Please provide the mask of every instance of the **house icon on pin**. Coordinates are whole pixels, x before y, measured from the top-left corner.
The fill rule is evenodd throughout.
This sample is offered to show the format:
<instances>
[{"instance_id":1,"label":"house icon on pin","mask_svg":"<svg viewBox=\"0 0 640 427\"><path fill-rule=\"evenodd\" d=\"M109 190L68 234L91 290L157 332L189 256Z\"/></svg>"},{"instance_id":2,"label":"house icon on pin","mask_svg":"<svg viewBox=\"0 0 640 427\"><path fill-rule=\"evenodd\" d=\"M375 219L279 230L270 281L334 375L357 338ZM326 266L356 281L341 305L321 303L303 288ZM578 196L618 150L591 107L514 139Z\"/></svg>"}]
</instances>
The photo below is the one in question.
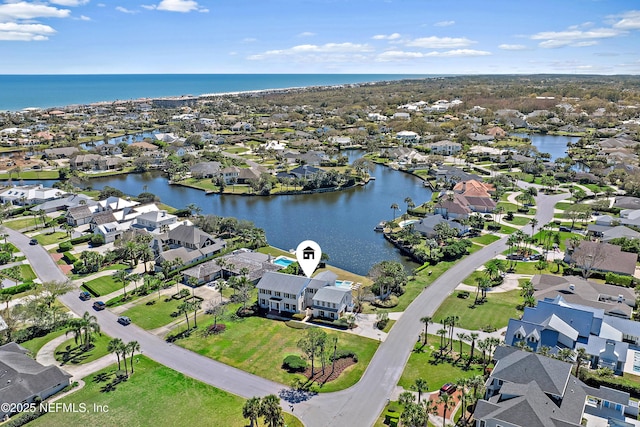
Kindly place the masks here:
<instances>
[{"instance_id":1,"label":"house icon on pin","mask_svg":"<svg viewBox=\"0 0 640 427\"><path fill-rule=\"evenodd\" d=\"M313 248L309 247L308 247L304 249L303 250L303 259L306 260L311 260L315 259L315 252Z\"/></svg>"}]
</instances>

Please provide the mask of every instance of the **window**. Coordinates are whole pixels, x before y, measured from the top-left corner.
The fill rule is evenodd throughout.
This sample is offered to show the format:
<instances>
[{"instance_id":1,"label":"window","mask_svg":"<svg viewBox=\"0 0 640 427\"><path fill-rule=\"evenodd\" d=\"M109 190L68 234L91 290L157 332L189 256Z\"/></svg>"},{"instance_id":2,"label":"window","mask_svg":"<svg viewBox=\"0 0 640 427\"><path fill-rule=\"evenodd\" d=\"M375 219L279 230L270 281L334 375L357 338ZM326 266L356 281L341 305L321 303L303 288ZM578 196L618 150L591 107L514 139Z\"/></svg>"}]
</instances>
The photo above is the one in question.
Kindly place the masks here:
<instances>
[{"instance_id":1,"label":"window","mask_svg":"<svg viewBox=\"0 0 640 427\"><path fill-rule=\"evenodd\" d=\"M266 303L265 299L260 299L260 303L261 305L265 305Z\"/></svg>"},{"instance_id":2,"label":"window","mask_svg":"<svg viewBox=\"0 0 640 427\"><path fill-rule=\"evenodd\" d=\"M336 309L334 308L336 308L336 304L334 303L332 303L332 308Z\"/></svg>"},{"instance_id":3,"label":"window","mask_svg":"<svg viewBox=\"0 0 640 427\"><path fill-rule=\"evenodd\" d=\"M286 303L285 304L285 309L289 310L290 308L290 304Z\"/></svg>"},{"instance_id":4,"label":"window","mask_svg":"<svg viewBox=\"0 0 640 427\"><path fill-rule=\"evenodd\" d=\"M275 295L276 297L280 297L281 295L282 294L278 291L275 291Z\"/></svg>"}]
</instances>

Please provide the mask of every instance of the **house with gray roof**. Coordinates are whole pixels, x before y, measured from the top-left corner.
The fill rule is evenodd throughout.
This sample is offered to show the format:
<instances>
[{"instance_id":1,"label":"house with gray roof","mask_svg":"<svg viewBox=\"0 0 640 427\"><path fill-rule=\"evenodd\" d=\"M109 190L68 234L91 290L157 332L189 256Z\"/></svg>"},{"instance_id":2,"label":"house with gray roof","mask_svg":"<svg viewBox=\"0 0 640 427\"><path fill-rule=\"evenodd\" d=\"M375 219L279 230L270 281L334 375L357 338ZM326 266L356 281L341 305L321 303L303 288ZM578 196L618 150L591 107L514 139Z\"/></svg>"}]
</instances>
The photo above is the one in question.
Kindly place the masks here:
<instances>
[{"instance_id":1,"label":"house with gray roof","mask_svg":"<svg viewBox=\"0 0 640 427\"><path fill-rule=\"evenodd\" d=\"M496 363L491 375L485 383L486 391L484 398L479 400L474 411L475 427L517 426L528 427L579 427L585 413L601 419L606 426L609 419L625 422L625 414L637 417L637 408L631 405L629 394L605 387L597 388L589 387L571 374L572 364L533 353L522 351L514 347L498 347L493 355Z\"/></svg>"},{"instance_id":2,"label":"house with gray roof","mask_svg":"<svg viewBox=\"0 0 640 427\"><path fill-rule=\"evenodd\" d=\"M66 215L67 224L74 226L78 226L86 224L90 222L93 215L92 211L88 205L79 205L79 206L68 208Z\"/></svg>"},{"instance_id":3,"label":"house with gray roof","mask_svg":"<svg viewBox=\"0 0 640 427\"><path fill-rule=\"evenodd\" d=\"M277 271L283 267L272 263L270 255L252 251L247 249L239 249L230 254L204 262L182 272L184 277L184 281L187 285L190 278L195 278L197 286L201 285L223 278L245 274L251 282L256 283L268 271Z\"/></svg>"},{"instance_id":4,"label":"house with gray roof","mask_svg":"<svg viewBox=\"0 0 640 427\"><path fill-rule=\"evenodd\" d=\"M313 317L328 318L333 320L341 318L344 314L353 308L352 294L350 289L334 286L325 286L318 290L313 297Z\"/></svg>"},{"instance_id":5,"label":"house with gray roof","mask_svg":"<svg viewBox=\"0 0 640 427\"><path fill-rule=\"evenodd\" d=\"M71 376L56 366L44 366L28 356L28 350L12 341L11 343L0 346L0 380L3 384L0 388L0 403L8 403L10 407L16 406L10 404L31 403L37 400L43 400L59 392L69 385ZM3 405L0 409L0 419L12 415Z\"/></svg>"},{"instance_id":6,"label":"house with gray roof","mask_svg":"<svg viewBox=\"0 0 640 427\"><path fill-rule=\"evenodd\" d=\"M274 272L266 272L257 284L258 294L258 303L261 308L278 314L283 313L295 314L300 313L314 314L317 306L319 316L321 311L325 311L325 317L330 317L330 311L338 318L338 305L342 302L345 306L342 313L351 308L349 297L343 291L342 293L321 291L327 287L336 288L334 276L327 276L319 275L314 278Z\"/></svg>"}]
</instances>

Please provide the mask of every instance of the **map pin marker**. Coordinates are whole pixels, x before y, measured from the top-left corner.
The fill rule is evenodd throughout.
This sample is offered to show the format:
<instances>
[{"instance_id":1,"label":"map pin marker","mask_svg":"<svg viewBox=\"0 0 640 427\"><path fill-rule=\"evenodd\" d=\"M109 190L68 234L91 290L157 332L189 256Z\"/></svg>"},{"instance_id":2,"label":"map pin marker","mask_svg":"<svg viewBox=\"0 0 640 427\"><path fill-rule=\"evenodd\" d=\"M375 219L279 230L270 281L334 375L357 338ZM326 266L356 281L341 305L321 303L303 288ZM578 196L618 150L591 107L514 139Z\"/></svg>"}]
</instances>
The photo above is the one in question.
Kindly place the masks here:
<instances>
[{"instance_id":1,"label":"map pin marker","mask_svg":"<svg viewBox=\"0 0 640 427\"><path fill-rule=\"evenodd\" d=\"M305 275L310 278L314 272L320 261L322 253L320 246L314 241L306 240L299 244L296 250L296 258Z\"/></svg>"}]
</instances>

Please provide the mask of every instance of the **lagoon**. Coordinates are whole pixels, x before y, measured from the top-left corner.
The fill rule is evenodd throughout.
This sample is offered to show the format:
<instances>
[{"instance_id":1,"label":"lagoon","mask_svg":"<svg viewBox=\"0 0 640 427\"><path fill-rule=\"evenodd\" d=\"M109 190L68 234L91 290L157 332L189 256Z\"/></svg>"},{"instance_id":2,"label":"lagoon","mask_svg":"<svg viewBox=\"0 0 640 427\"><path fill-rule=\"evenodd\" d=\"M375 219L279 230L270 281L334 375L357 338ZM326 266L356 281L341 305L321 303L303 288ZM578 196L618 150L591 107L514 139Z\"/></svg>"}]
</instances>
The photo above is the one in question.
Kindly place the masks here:
<instances>
[{"instance_id":1,"label":"lagoon","mask_svg":"<svg viewBox=\"0 0 640 427\"><path fill-rule=\"evenodd\" d=\"M567 142L576 143L581 137L562 136L533 133L529 134L525 133L513 133L512 136L523 138L529 138L533 146L537 148L539 152L551 154L551 161L554 161L558 158L567 156Z\"/></svg>"},{"instance_id":2,"label":"lagoon","mask_svg":"<svg viewBox=\"0 0 640 427\"><path fill-rule=\"evenodd\" d=\"M229 216L249 220L265 230L269 243L284 250L295 249L301 240L315 240L330 258L328 263L364 276L373 264L385 260L401 261L407 268L415 268L416 264L404 257L379 233L374 232L374 228L380 221L393 219L394 213L390 207L395 202L401 208L397 215L406 211L405 198L411 197L416 206L431 199L431 193L418 177L377 165L372 173L377 179L366 185L338 192L303 195L261 196L205 195L204 191L168 184L166 177L159 173L132 174L90 179L90 184L95 190L110 186L134 196L146 191L156 194L163 203L179 208L195 203L202 208L202 214ZM359 149L347 152L351 162L363 154ZM51 185L51 181L42 183Z\"/></svg>"}]
</instances>

